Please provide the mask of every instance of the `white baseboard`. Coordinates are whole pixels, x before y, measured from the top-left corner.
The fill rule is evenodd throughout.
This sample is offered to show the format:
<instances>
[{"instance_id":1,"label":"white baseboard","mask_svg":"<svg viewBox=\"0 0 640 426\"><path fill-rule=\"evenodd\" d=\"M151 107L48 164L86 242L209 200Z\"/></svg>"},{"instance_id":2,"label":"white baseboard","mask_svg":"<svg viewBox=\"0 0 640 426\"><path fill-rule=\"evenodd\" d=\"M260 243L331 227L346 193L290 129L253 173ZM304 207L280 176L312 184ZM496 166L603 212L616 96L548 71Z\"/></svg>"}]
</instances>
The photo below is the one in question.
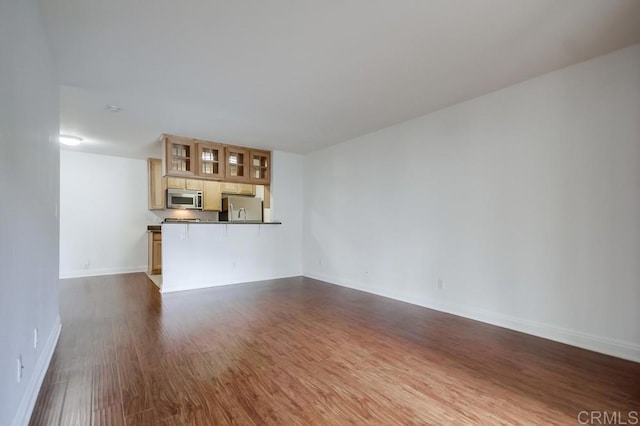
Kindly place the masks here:
<instances>
[{"instance_id":1,"label":"white baseboard","mask_svg":"<svg viewBox=\"0 0 640 426\"><path fill-rule=\"evenodd\" d=\"M313 272L315 273L305 273L304 276L332 284L365 292L455 315L501 327L547 339L589 350L640 363L640 345L634 343L604 337L543 323L502 314L482 309L434 299L413 297L394 293L387 290L373 289L364 286L360 283L350 280L340 279Z\"/></svg>"},{"instance_id":2,"label":"white baseboard","mask_svg":"<svg viewBox=\"0 0 640 426\"><path fill-rule=\"evenodd\" d=\"M61 332L61 326L60 317L57 317L56 322L52 330L45 343L45 345L35 366L33 373L18 407L17 412L12 423L13 426L22 426L28 424L37 400L38 395L51 360Z\"/></svg>"},{"instance_id":3,"label":"white baseboard","mask_svg":"<svg viewBox=\"0 0 640 426\"><path fill-rule=\"evenodd\" d=\"M145 272L149 266L145 265L140 265L138 266L119 267L113 268L105 268L89 269L60 271L60 279L73 278L118 274L140 272Z\"/></svg>"}]
</instances>

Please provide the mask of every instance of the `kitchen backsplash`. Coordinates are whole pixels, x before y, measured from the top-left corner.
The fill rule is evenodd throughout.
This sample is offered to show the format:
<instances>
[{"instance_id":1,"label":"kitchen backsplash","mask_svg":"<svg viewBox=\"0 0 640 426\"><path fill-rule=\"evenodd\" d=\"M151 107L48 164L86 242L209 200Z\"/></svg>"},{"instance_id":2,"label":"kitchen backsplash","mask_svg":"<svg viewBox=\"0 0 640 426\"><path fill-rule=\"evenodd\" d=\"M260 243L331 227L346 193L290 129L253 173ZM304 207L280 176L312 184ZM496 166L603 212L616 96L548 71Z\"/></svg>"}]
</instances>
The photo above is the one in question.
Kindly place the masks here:
<instances>
[{"instance_id":1,"label":"kitchen backsplash","mask_svg":"<svg viewBox=\"0 0 640 426\"><path fill-rule=\"evenodd\" d=\"M182 219L191 218L197 218L202 220L215 221L219 220L218 212L206 212L194 210L168 209L166 210L160 210L148 211L147 217L150 224L161 223L166 218L178 218Z\"/></svg>"}]
</instances>

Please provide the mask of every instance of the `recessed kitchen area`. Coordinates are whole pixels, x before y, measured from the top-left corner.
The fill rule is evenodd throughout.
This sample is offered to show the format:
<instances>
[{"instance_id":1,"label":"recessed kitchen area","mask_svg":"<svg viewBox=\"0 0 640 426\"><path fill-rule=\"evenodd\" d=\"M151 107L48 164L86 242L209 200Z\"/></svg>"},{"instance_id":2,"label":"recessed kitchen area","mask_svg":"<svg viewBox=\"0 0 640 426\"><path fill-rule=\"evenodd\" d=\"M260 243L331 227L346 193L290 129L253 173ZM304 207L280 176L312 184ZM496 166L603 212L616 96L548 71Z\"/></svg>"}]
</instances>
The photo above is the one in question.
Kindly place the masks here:
<instances>
[{"instance_id":1,"label":"recessed kitchen area","mask_svg":"<svg viewBox=\"0 0 640 426\"><path fill-rule=\"evenodd\" d=\"M245 281L243 270L255 270L273 248L278 230L262 228L283 223L272 219L271 202L271 152L172 135L161 135L159 142L163 148L163 158L148 158L148 209L163 218L160 224L148 224L148 276L162 292L184 290ZM202 241L215 245L217 256L208 256L209 251ZM205 253L206 259L200 259L200 252ZM217 270L216 274L211 274L211 268Z\"/></svg>"}]
</instances>

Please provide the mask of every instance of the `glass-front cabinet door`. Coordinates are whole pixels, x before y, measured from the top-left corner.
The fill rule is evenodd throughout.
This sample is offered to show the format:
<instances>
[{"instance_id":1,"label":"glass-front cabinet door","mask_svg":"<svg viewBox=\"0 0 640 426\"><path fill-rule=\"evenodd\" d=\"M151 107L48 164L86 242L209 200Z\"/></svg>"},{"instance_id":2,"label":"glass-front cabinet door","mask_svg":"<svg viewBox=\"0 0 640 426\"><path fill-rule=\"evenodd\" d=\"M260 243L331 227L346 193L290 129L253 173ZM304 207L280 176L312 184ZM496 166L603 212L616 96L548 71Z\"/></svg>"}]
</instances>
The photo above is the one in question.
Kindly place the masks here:
<instances>
[{"instance_id":1,"label":"glass-front cabinet door","mask_svg":"<svg viewBox=\"0 0 640 426\"><path fill-rule=\"evenodd\" d=\"M195 142L187 138L178 137L169 135L165 135L166 147L166 175L183 176L191 176L195 175L196 170L195 166L196 162Z\"/></svg>"},{"instance_id":2,"label":"glass-front cabinet door","mask_svg":"<svg viewBox=\"0 0 640 426\"><path fill-rule=\"evenodd\" d=\"M250 153L250 179L252 183L257 183L268 184L270 181L270 172L271 168L270 159L271 155L270 152L264 151L251 150Z\"/></svg>"},{"instance_id":3,"label":"glass-front cabinet door","mask_svg":"<svg viewBox=\"0 0 640 426\"><path fill-rule=\"evenodd\" d=\"M225 165L225 178L232 181L238 181L249 180L249 150L237 147L227 146L225 148L226 155L225 156L226 160Z\"/></svg>"},{"instance_id":4,"label":"glass-front cabinet door","mask_svg":"<svg viewBox=\"0 0 640 426\"><path fill-rule=\"evenodd\" d=\"M212 143L197 143L198 159L198 175L201 177L213 179L220 179L224 178L224 149L223 145Z\"/></svg>"}]
</instances>

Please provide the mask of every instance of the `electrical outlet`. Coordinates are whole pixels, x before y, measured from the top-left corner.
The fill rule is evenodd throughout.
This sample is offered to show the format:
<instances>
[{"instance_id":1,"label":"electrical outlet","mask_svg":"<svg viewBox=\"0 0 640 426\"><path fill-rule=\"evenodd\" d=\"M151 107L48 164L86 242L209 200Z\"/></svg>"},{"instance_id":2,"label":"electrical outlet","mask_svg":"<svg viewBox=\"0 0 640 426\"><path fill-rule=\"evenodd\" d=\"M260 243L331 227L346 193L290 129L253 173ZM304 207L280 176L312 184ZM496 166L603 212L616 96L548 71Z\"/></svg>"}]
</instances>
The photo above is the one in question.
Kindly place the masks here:
<instances>
[{"instance_id":1,"label":"electrical outlet","mask_svg":"<svg viewBox=\"0 0 640 426\"><path fill-rule=\"evenodd\" d=\"M437 288L441 290L444 289L444 280L440 278L437 281Z\"/></svg>"},{"instance_id":2,"label":"electrical outlet","mask_svg":"<svg viewBox=\"0 0 640 426\"><path fill-rule=\"evenodd\" d=\"M86 269L89 269L90 267L91 262L90 259L87 259L84 265L85 270Z\"/></svg>"},{"instance_id":3,"label":"electrical outlet","mask_svg":"<svg viewBox=\"0 0 640 426\"><path fill-rule=\"evenodd\" d=\"M19 357L17 359L17 382L20 383L22 379L22 374L24 366L23 365L22 361L22 357L20 354Z\"/></svg>"},{"instance_id":4,"label":"electrical outlet","mask_svg":"<svg viewBox=\"0 0 640 426\"><path fill-rule=\"evenodd\" d=\"M38 329L36 328L34 328L34 349L37 349L38 341Z\"/></svg>"}]
</instances>

